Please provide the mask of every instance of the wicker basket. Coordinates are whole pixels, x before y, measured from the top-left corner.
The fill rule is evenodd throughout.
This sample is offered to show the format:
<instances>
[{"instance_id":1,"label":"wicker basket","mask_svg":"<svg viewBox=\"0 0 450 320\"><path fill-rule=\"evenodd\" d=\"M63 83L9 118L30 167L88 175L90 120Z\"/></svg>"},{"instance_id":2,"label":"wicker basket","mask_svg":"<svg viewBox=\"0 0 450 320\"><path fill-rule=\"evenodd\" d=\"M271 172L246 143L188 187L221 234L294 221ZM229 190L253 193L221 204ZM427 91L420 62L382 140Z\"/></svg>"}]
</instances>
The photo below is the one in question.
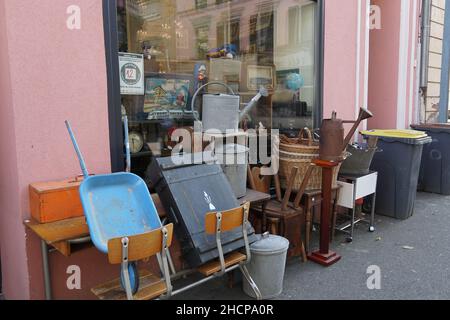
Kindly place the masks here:
<instances>
[{"instance_id":1,"label":"wicker basket","mask_svg":"<svg viewBox=\"0 0 450 320\"><path fill-rule=\"evenodd\" d=\"M280 151L291 152L289 153L310 154L319 154L319 142L314 140L313 140L311 131L307 128L303 128L300 133L298 138L289 138L284 135L280 135ZM307 135L307 139L303 138L304 133L308 134Z\"/></svg>"},{"instance_id":2,"label":"wicker basket","mask_svg":"<svg viewBox=\"0 0 450 320\"><path fill-rule=\"evenodd\" d=\"M312 159L304 159L284 158L280 157L279 162L280 160L279 175L280 179L281 187L285 189L293 167L297 167L299 170L297 175L294 181L293 187L293 191L298 191L303 181L303 179L308 169L311 164ZM320 190L322 187L322 171L320 167L315 167L312 172L311 176L307 185L305 191L316 190ZM341 165L340 163L338 167L333 168L333 188L337 188L337 181L338 175Z\"/></svg>"},{"instance_id":3,"label":"wicker basket","mask_svg":"<svg viewBox=\"0 0 450 320\"><path fill-rule=\"evenodd\" d=\"M293 191L298 191L303 181L305 175L312 161L319 157L319 142L312 140L312 135L309 129L305 128L300 133L299 138L288 138L283 135L280 139L279 175L282 188L286 188L293 167L297 167L299 169L293 185ZM322 169L316 166L313 170L305 191L322 189ZM337 179L341 164L333 169L333 188L337 187ZM305 132L307 135L307 139L303 138L302 137Z\"/></svg>"}]
</instances>

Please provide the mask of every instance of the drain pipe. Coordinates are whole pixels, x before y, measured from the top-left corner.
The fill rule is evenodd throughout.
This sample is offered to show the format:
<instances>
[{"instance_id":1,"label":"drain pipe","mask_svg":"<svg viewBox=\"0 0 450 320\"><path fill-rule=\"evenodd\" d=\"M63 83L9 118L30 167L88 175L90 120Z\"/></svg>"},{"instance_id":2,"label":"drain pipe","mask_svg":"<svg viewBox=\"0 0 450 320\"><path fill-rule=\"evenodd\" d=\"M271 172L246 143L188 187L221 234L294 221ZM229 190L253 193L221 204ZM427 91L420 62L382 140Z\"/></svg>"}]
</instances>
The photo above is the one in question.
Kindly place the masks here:
<instances>
[{"instance_id":1,"label":"drain pipe","mask_svg":"<svg viewBox=\"0 0 450 320\"><path fill-rule=\"evenodd\" d=\"M422 0L422 10L421 33L421 58L420 83L420 87L425 98L426 89L428 85L428 76L429 56L430 38L431 22L431 18L432 0Z\"/></svg>"}]
</instances>

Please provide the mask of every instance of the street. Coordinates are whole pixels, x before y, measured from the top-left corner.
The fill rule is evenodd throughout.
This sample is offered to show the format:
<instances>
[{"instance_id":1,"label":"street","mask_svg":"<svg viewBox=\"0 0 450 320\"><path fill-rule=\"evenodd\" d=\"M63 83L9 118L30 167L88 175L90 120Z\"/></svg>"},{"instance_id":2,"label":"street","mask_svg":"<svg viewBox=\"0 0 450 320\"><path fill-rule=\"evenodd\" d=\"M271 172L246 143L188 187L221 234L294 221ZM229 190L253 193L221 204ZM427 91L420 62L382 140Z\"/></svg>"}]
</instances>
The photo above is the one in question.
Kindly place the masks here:
<instances>
[{"instance_id":1,"label":"street","mask_svg":"<svg viewBox=\"0 0 450 320\"><path fill-rule=\"evenodd\" d=\"M290 300L327 300L332 299L357 300L361 299L368 300L392 299L396 300L411 299L450 299L449 277L450 271L450 252L448 248L450 241L450 197L434 194L418 193L414 215L408 220L402 221L376 215L376 232L369 233L365 224L360 224L355 230L354 243L345 243L345 236L338 233L332 247L337 252L342 255L341 261L327 269L310 262L303 264L298 257L288 261L284 282L284 291L277 299ZM226 286L226 278L215 280L175 298L182 300L249 299L243 292L240 284L231 289ZM372 265L379 266L381 273L381 289L368 290L367 281L371 274L367 274L367 268ZM319 232L315 232L313 246L317 246Z\"/></svg>"}]
</instances>

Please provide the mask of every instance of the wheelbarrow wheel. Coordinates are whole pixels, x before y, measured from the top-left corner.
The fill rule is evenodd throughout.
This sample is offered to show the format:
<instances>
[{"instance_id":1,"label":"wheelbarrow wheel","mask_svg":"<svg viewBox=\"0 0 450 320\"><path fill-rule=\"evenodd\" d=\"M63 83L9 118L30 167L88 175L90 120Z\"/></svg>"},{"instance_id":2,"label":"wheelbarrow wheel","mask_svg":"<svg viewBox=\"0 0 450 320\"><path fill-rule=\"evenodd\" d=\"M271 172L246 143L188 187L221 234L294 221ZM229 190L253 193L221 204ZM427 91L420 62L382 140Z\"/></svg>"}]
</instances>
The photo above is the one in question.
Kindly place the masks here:
<instances>
[{"instance_id":1,"label":"wheelbarrow wheel","mask_svg":"<svg viewBox=\"0 0 450 320\"><path fill-rule=\"evenodd\" d=\"M128 264L128 272L130 280L130 284L132 292L134 296L137 292L139 288L139 275L137 266L138 265L134 262ZM127 290L125 288L125 281L122 272L120 272L120 280L123 290Z\"/></svg>"}]
</instances>

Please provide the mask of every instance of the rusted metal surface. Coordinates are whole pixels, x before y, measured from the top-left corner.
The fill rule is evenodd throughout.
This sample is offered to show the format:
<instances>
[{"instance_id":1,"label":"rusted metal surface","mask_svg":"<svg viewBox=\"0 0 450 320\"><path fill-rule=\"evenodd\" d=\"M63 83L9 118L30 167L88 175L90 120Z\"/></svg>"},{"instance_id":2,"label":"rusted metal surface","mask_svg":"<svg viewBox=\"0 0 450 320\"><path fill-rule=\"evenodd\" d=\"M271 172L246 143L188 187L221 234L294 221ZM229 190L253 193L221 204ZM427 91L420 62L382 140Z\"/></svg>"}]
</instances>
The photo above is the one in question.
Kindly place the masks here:
<instances>
[{"instance_id":1,"label":"rusted metal surface","mask_svg":"<svg viewBox=\"0 0 450 320\"><path fill-rule=\"evenodd\" d=\"M334 111L331 118L323 120L320 137L320 154L319 159L327 161L343 161L345 157L344 154L348 144L352 138L362 121L370 118L374 115L368 110L361 107L357 121L344 121L337 118L337 113ZM344 137L344 123L353 123L353 126L345 138Z\"/></svg>"}]
</instances>

